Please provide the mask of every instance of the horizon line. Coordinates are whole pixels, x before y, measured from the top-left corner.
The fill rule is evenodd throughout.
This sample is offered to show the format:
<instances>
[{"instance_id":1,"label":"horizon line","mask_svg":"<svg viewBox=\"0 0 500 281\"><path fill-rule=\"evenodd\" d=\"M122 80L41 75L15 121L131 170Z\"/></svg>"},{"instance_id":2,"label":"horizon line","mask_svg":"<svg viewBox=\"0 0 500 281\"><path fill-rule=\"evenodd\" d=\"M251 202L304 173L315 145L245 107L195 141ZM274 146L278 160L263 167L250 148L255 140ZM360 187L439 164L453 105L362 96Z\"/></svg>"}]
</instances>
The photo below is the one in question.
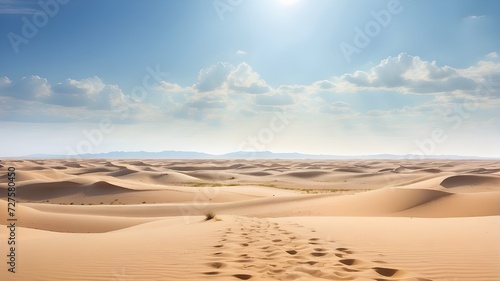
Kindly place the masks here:
<instances>
[{"instance_id":1,"label":"horizon line","mask_svg":"<svg viewBox=\"0 0 500 281\"><path fill-rule=\"evenodd\" d=\"M442 160L448 157L450 160L459 159L464 159L476 160L480 159L489 160L500 160L500 156L486 156L470 155L448 154L431 154L427 155L421 154L400 154L388 153L366 154L336 154L292 152L276 152L268 150L258 151L236 151L224 153L213 153L197 151L183 150L173 150L151 151L135 150L137 151L112 151L95 153L75 154L51 154L41 153L19 156L0 156L2 159L45 159L66 159L70 158L97 159L104 159L98 155L114 154L136 154L140 153L147 154L176 153L199 154L216 157L222 157L222 159L247 159L251 158L262 159L312 159L310 157L324 157L323 160L345 158L372 159L380 159L381 156L390 157L397 159L401 158L409 160L438 159ZM188 158L184 157L178 158L151 158L154 159L211 159L213 158L199 157L192 156ZM270 154L270 156L287 155L291 157L259 157L258 154ZM251 157L237 158L235 154L255 154ZM123 159L149 159L146 157L140 158L128 157L125 155ZM293 154L303 156L299 158L292 158ZM110 157L116 159L121 159L114 157Z\"/></svg>"}]
</instances>

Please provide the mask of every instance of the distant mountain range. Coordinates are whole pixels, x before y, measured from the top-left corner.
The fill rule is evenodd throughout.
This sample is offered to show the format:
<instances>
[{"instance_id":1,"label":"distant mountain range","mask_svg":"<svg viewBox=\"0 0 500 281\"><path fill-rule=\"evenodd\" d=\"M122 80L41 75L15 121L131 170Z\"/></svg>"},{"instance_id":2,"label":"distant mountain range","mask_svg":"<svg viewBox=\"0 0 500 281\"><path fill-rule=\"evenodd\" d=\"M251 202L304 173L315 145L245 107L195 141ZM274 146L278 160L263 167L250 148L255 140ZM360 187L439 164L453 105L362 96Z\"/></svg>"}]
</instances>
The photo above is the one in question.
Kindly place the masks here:
<instances>
[{"instance_id":1,"label":"distant mountain range","mask_svg":"<svg viewBox=\"0 0 500 281\"><path fill-rule=\"evenodd\" d=\"M379 159L383 160L394 159L420 159L422 157L417 155L397 155L389 154L367 155L348 156L338 155L314 154L290 153L276 153L268 151L249 152L243 151L233 152L219 155L190 151L172 151L150 152L141 151L131 152L116 151L105 153L74 155L56 155L40 154L30 155L23 157L14 157L21 159L110 159ZM427 159L499 159L497 158L492 158L469 156L447 155L429 155L422 158Z\"/></svg>"}]
</instances>

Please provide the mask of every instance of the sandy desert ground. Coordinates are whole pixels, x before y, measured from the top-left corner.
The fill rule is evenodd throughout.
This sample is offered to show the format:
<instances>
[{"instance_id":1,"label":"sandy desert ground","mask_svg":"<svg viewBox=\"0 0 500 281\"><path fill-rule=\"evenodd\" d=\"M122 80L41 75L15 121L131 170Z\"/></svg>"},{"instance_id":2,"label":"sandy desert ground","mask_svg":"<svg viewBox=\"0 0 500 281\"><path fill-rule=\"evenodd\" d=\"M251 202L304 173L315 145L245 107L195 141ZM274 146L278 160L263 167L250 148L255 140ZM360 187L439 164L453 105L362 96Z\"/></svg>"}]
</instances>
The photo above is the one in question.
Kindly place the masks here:
<instances>
[{"instance_id":1,"label":"sandy desert ground","mask_svg":"<svg viewBox=\"0 0 500 281\"><path fill-rule=\"evenodd\" d=\"M500 162L472 160L351 160L347 161L237 160L8 160L2 162L0 181L0 253L3 257L0 268L0 280L247 280L450 280L500 280ZM16 274L8 272L7 257L7 169L10 165L16 168L17 199ZM206 214L215 214L215 218L206 221Z\"/></svg>"}]
</instances>

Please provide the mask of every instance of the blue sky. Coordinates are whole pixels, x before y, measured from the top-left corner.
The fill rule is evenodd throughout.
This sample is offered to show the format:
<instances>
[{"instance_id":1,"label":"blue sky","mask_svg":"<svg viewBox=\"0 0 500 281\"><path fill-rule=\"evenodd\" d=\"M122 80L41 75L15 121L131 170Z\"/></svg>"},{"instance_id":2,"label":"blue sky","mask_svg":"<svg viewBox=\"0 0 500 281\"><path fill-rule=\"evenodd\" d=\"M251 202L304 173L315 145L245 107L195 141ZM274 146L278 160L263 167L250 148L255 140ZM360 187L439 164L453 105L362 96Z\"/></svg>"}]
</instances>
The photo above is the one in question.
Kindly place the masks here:
<instances>
[{"instance_id":1,"label":"blue sky","mask_svg":"<svg viewBox=\"0 0 500 281\"><path fill-rule=\"evenodd\" d=\"M131 151L191 150L219 153L241 150L261 150L348 155L389 153L434 155L445 154L500 156L500 44L498 32L500 1L413 1L258 0L106 1L58 0L26 1L3 0L0 5L0 126L3 135L0 141L0 156L20 156L37 153L59 154L94 153L118 150Z\"/></svg>"}]
</instances>

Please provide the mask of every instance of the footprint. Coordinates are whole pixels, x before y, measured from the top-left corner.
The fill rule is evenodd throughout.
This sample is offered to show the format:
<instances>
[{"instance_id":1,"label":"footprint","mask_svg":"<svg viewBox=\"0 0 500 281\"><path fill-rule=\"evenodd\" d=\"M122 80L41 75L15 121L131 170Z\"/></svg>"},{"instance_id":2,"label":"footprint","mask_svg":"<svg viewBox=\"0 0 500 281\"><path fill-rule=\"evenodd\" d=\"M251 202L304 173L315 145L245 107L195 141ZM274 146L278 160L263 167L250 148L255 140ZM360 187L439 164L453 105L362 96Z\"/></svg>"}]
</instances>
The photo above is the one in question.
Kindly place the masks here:
<instances>
[{"instance_id":1,"label":"footprint","mask_svg":"<svg viewBox=\"0 0 500 281\"><path fill-rule=\"evenodd\" d=\"M253 275L245 274L236 274L232 276L235 277L241 280L247 280L253 277L251 276Z\"/></svg>"},{"instance_id":2,"label":"footprint","mask_svg":"<svg viewBox=\"0 0 500 281\"><path fill-rule=\"evenodd\" d=\"M222 245L218 245L214 246L216 248L220 248L224 246Z\"/></svg>"},{"instance_id":3,"label":"footprint","mask_svg":"<svg viewBox=\"0 0 500 281\"><path fill-rule=\"evenodd\" d=\"M323 248L322 248L314 248L314 250L318 252L323 252L327 250Z\"/></svg>"},{"instance_id":4,"label":"footprint","mask_svg":"<svg viewBox=\"0 0 500 281\"><path fill-rule=\"evenodd\" d=\"M297 251L293 250L287 250L286 252L291 255L294 255L298 253Z\"/></svg>"},{"instance_id":5,"label":"footprint","mask_svg":"<svg viewBox=\"0 0 500 281\"><path fill-rule=\"evenodd\" d=\"M203 272L203 274L208 275L216 275L220 273L216 271L212 271L210 272Z\"/></svg>"},{"instance_id":6,"label":"footprint","mask_svg":"<svg viewBox=\"0 0 500 281\"><path fill-rule=\"evenodd\" d=\"M341 259L343 260L339 260L339 262L345 265L351 266L352 265L358 262L356 261L358 260L352 259Z\"/></svg>"},{"instance_id":7,"label":"footprint","mask_svg":"<svg viewBox=\"0 0 500 281\"><path fill-rule=\"evenodd\" d=\"M340 251L347 254L351 254L354 253L347 248L336 248L336 250Z\"/></svg>"},{"instance_id":8,"label":"footprint","mask_svg":"<svg viewBox=\"0 0 500 281\"><path fill-rule=\"evenodd\" d=\"M271 241L277 243L275 242L280 242L283 240L279 239L275 239Z\"/></svg>"},{"instance_id":9,"label":"footprint","mask_svg":"<svg viewBox=\"0 0 500 281\"><path fill-rule=\"evenodd\" d=\"M253 261L250 259L240 259L238 260L234 260L234 262L241 263L248 263Z\"/></svg>"},{"instance_id":10,"label":"footprint","mask_svg":"<svg viewBox=\"0 0 500 281\"><path fill-rule=\"evenodd\" d=\"M325 256L327 253L321 252L314 252L310 254L317 257Z\"/></svg>"},{"instance_id":11,"label":"footprint","mask_svg":"<svg viewBox=\"0 0 500 281\"><path fill-rule=\"evenodd\" d=\"M299 262L302 264L308 264L312 266L313 265L317 264L319 262L313 261L308 261L306 262Z\"/></svg>"},{"instance_id":12,"label":"footprint","mask_svg":"<svg viewBox=\"0 0 500 281\"><path fill-rule=\"evenodd\" d=\"M319 238L310 238L309 241L310 241L309 244L313 245L317 245L320 244L316 242L319 241Z\"/></svg>"},{"instance_id":13,"label":"footprint","mask_svg":"<svg viewBox=\"0 0 500 281\"><path fill-rule=\"evenodd\" d=\"M246 247L250 245L247 243L241 243L243 244L239 244L244 247Z\"/></svg>"},{"instance_id":14,"label":"footprint","mask_svg":"<svg viewBox=\"0 0 500 281\"><path fill-rule=\"evenodd\" d=\"M222 268L226 266L227 265L221 262L213 262L211 263L206 264L211 267L219 269L220 268Z\"/></svg>"},{"instance_id":15,"label":"footprint","mask_svg":"<svg viewBox=\"0 0 500 281\"><path fill-rule=\"evenodd\" d=\"M386 277L391 277L395 275L399 270L390 268L379 267L378 267L371 268L374 270L379 274Z\"/></svg>"}]
</instances>

